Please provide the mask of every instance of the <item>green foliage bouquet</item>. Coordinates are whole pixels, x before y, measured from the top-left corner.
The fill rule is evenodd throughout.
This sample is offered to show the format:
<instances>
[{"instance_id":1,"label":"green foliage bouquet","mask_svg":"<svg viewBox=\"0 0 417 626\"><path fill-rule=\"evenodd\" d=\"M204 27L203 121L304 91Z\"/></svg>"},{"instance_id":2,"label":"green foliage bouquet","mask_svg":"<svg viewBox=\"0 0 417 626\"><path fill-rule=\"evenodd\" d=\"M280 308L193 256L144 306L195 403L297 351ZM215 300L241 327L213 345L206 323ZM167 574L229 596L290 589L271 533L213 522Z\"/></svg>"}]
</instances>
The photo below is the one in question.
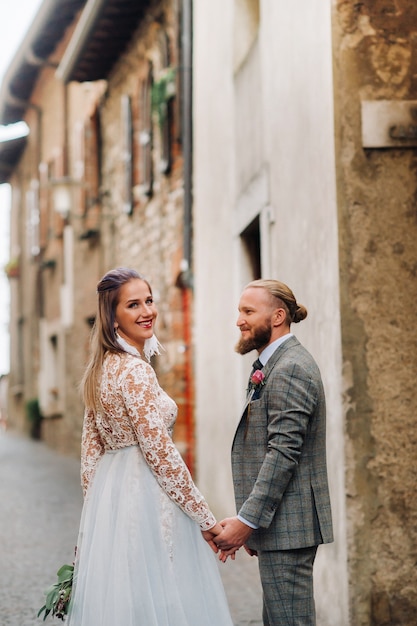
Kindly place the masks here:
<instances>
[{"instance_id":1,"label":"green foliage bouquet","mask_svg":"<svg viewBox=\"0 0 417 626\"><path fill-rule=\"evenodd\" d=\"M46 618L51 612L53 617L56 617L63 620L67 614L72 590L74 566L72 565L65 564L57 572L58 581L49 587L46 591L46 600L44 606L38 611L38 618L44 612L43 622Z\"/></svg>"}]
</instances>

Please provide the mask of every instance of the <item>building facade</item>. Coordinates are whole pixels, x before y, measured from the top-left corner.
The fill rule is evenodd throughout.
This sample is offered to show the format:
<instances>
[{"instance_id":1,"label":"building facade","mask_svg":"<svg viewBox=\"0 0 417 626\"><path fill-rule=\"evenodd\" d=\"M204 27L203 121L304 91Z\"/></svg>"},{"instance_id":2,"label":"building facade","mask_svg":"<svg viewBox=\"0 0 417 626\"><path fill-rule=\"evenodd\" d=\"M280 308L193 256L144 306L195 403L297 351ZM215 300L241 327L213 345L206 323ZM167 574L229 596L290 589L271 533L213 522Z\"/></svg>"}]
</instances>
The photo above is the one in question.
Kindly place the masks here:
<instances>
[{"instance_id":1,"label":"building facade","mask_svg":"<svg viewBox=\"0 0 417 626\"><path fill-rule=\"evenodd\" d=\"M217 493L222 507L233 513L229 469L219 472L217 459L211 462L206 442L208 437L227 460L251 361L235 355L237 304L242 287L254 277L275 277L286 282L309 311L307 320L291 329L318 361L323 377L328 404L328 463L336 541L319 549L315 572L318 624L331 626L412 624L416 603L414 470L416 419L415 374L416 370L415 299L416 230L415 209L415 49L416 9L412 2L322 2L308 0L290 4L273 0L232 0L195 4L195 100L195 269L197 442L202 491ZM213 240L222 255L209 255ZM214 414L223 428L211 426ZM216 47L209 46L216 31Z\"/></svg>"},{"instance_id":2,"label":"building facade","mask_svg":"<svg viewBox=\"0 0 417 626\"><path fill-rule=\"evenodd\" d=\"M163 386L177 402L179 411L176 441L191 468L193 464L194 436L191 328L192 320L192 294L189 281L190 234L186 237L183 141L184 133L183 106L185 89L180 67L180 39L183 28L182 17L176 2L89 2L65 2L65 7L46 0L10 70L3 93L3 122L25 120L30 130L23 149L16 143L16 164L12 171L4 174L13 189L11 256L19 259L19 276L10 276L12 294L9 414L17 428L26 429L26 404L36 397L42 410L42 439L61 451L78 455L83 411L78 387L88 354L88 339L96 308L95 288L100 277L109 269L118 266L134 267L153 284L159 310L158 335L165 348L164 357L153 362ZM57 35L33 76L27 102L15 107L16 96L31 59L24 48L35 48L52 30ZM15 99L9 93L16 83ZM121 37L113 38L116 26Z\"/></svg>"},{"instance_id":3,"label":"building facade","mask_svg":"<svg viewBox=\"0 0 417 626\"><path fill-rule=\"evenodd\" d=\"M339 291L338 231L333 117L332 42L330 5L311 1L296 3L232 1L196 5L194 38L195 52L195 176L196 290L196 362L197 436L201 486L204 492L217 491L223 507L233 514L228 460L230 445L244 399L244 391L253 354L243 358L233 352L239 334L235 325L239 296L245 284L257 277L274 277L288 284L308 310L308 318L292 330L318 361L326 389L328 409L328 461L336 542L320 548L315 567L318 624L341 625L348 624L348 594L345 480L343 459L344 453L342 390L342 362ZM213 437L224 458L223 473L210 464L206 441L206 425L212 421L212 415L220 416L222 426ZM215 239L223 254L210 257L210 264L206 264L210 242ZM206 51L214 28L220 43L207 56ZM212 319L217 320L214 333L205 330L213 327Z\"/></svg>"}]
</instances>

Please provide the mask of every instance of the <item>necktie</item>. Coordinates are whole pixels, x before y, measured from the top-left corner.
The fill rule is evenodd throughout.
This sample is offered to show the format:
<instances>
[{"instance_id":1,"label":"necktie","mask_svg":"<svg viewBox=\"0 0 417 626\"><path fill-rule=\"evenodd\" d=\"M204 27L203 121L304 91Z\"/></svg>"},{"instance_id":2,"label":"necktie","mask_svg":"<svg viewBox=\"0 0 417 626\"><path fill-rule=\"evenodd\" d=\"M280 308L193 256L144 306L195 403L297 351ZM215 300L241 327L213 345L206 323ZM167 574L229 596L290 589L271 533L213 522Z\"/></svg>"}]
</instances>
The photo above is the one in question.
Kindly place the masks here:
<instances>
[{"instance_id":1,"label":"necktie","mask_svg":"<svg viewBox=\"0 0 417 626\"><path fill-rule=\"evenodd\" d=\"M258 359L256 359L252 365L252 369L253 367L252 373L257 370L259 370L263 368L263 366L261 362L258 357Z\"/></svg>"},{"instance_id":2,"label":"necktie","mask_svg":"<svg viewBox=\"0 0 417 626\"><path fill-rule=\"evenodd\" d=\"M256 359L252 365L252 370L249 377L248 384L248 389L250 389L251 382L251 378L253 374L256 370L260 370L264 367L259 359Z\"/></svg>"}]
</instances>

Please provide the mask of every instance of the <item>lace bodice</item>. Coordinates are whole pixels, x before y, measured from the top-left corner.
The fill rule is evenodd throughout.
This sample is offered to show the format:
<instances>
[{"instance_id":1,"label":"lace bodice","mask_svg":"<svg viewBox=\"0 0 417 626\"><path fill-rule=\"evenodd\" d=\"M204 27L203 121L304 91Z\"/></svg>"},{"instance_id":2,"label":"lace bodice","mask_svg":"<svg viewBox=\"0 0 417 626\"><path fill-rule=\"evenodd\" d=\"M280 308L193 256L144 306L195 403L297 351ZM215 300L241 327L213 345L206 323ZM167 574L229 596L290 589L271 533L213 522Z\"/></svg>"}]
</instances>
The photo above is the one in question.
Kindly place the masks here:
<instances>
[{"instance_id":1,"label":"lace bodice","mask_svg":"<svg viewBox=\"0 0 417 626\"><path fill-rule=\"evenodd\" d=\"M202 530L207 530L214 526L216 521L202 495L196 487L186 466L171 437L177 413L175 402L160 388L153 368L139 357L128 354L109 353L105 358L103 365L100 392L102 410L96 413L91 410L86 410L84 420L82 440L81 473L84 496L87 492L89 484L93 477L98 460L108 449L116 449L139 444L142 453L160 486L175 503L191 518L197 522Z\"/></svg>"}]
</instances>

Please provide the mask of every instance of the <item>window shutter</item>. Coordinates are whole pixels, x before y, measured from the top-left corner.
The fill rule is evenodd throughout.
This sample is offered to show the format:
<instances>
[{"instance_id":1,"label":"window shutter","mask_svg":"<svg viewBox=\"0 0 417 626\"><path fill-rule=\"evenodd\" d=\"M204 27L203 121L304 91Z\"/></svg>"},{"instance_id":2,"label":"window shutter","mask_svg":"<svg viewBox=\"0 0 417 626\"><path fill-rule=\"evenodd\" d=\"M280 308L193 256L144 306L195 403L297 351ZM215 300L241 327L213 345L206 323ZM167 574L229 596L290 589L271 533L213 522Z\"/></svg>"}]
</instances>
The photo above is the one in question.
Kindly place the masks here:
<instances>
[{"instance_id":1,"label":"window shutter","mask_svg":"<svg viewBox=\"0 0 417 626\"><path fill-rule=\"evenodd\" d=\"M124 177L123 200L122 206L125 213L130 215L133 210L133 165L132 161L133 145L132 109L130 96L123 94L121 103L122 117L123 147L122 148L122 159L124 171Z\"/></svg>"}]
</instances>

